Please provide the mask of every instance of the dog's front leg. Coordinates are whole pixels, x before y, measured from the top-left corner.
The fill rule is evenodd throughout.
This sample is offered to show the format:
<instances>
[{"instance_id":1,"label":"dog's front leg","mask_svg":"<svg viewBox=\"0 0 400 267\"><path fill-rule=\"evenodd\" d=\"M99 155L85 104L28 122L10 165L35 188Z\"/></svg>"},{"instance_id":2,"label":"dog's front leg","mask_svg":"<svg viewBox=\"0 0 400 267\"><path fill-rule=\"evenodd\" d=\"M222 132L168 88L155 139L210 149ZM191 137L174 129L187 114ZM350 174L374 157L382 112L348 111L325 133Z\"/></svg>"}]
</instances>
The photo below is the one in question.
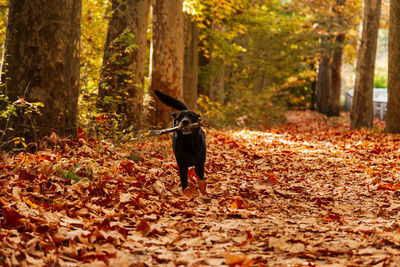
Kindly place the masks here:
<instances>
[{"instance_id":1,"label":"dog's front leg","mask_svg":"<svg viewBox=\"0 0 400 267\"><path fill-rule=\"evenodd\" d=\"M196 165L195 166L195 172L199 178L200 180L204 180L204 163L200 163Z\"/></svg>"},{"instance_id":2,"label":"dog's front leg","mask_svg":"<svg viewBox=\"0 0 400 267\"><path fill-rule=\"evenodd\" d=\"M195 166L195 171L197 175L199 178L199 188L201 193L204 194L206 193L206 189L207 185L205 180L204 177L204 163L200 163Z\"/></svg>"},{"instance_id":3,"label":"dog's front leg","mask_svg":"<svg viewBox=\"0 0 400 267\"><path fill-rule=\"evenodd\" d=\"M178 165L179 169L179 173L182 189L183 190L185 190L188 186L188 166Z\"/></svg>"}]
</instances>

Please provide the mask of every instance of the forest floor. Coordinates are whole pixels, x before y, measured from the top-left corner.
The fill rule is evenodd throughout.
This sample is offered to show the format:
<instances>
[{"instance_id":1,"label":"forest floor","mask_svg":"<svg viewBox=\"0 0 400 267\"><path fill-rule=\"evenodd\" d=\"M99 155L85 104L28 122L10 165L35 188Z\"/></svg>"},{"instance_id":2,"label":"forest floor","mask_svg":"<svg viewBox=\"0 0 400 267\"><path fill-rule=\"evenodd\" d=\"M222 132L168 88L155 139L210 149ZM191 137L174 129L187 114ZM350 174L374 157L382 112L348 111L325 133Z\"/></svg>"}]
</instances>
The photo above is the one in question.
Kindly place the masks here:
<instances>
[{"instance_id":1,"label":"forest floor","mask_svg":"<svg viewBox=\"0 0 400 267\"><path fill-rule=\"evenodd\" d=\"M264 131L221 131L206 129L208 151L207 155L206 174L208 184L207 195L194 194L192 199L182 196L176 164L173 155L169 136L157 137L123 146L87 138L71 141L53 137L48 139L49 146L34 154L1 154L0 171L0 264L9 266L263 266L400 266L400 136L383 134L380 123L373 129L350 131L345 117L329 120L322 116L311 112L291 112L287 114L288 123L277 129ZM192 170L189 178L192 186L197 187L197 180Z\"/></svg>"}]
</instances>

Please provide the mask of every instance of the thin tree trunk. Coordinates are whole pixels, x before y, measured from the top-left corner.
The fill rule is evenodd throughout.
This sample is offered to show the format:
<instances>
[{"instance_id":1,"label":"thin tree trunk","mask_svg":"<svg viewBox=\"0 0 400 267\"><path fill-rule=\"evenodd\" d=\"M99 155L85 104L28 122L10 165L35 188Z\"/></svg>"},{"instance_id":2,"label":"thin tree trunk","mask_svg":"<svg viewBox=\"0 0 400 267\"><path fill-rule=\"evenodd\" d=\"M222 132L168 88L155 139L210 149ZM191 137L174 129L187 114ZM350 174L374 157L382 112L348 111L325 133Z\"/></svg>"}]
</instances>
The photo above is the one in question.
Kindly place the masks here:
<instances>
[{"instance_id":1,"label":"thin tree trunk","mask_svg":"<svg viewBox=\"0 0 400 267\"><path fill-rule=\"evenodd\" d=\"M310 91L311 97L311 104L310 102L311 108L309 109L313 110L316 110L316 102L317 104L316 97L316 79L314 79L311 83L311 93ZM315 65L313 68L315 69Z\"/></svg>"},{"instance_id":2,"label":"thin tree trunk","mask_svg":"<svg viewBox=\"0 0 400 267\"><path fill-rule=\"evenodd\" d=\"M316 107L318 112L325 114L328 112L328 108L330 95L332 84L332 69L330 60L330 56L324 55L319 65L318 70L316 85Z\"/></svg>"},{"instance_id":3,"label":"thin tree trunk","mask_svg":"<svg viewBox=\"0 0 400 267\"><path fill-rule=\"evenodd\" d=\"M5 57L5 44L3 41L0 45L1 49L0 68L0 85L2 82L2 77L1 73L3 72ZM6 17L3 22L0 23L0 27L5 28L7 27L8 22L8 18Z\"/></svg>"},{"instance_id":4,"label":"thin tree trunk","mask_svg":"<svg viewBox=\"0 0 400 267\"><path fill-rule=\"evenodd\" d=\"M198 70L199 68L198 93L200 95L207 96L208 98L210 97L209 90L209 81L208 77L206 78L204 74L208 69L210 62L210 61L209 57L206 57L203 50L205 50L205 49L204 44L200 42L198 47L203 47L204 49L199 49L199 63Z\"/></svg>"},{"instance_id":5,"label":"thin tree trunk","mask_svg":"<svg viewBox=\"0 0 400 267\"><path fill-rule=\"evenodd\" d=\"M224 93L225 95L224 88L225 66L224 62L223 61L212 58L210 61L210 69L214 71L211 72L210 93L210 99L213 101L223 102L224 100Z\"/></svg>"},{"instance_id":6,"label":"thin tree trunk","mask_svg":"<svg viewBox=\"0 0 400 267\"><path fill-rule=\"evenodd\" d=\"M345 38L345 33L341 32L336 36L334 44L332 59L332 83L330 95L327 116L340 116L340 99L342 80L342 74L341 76L342 66L343 49ZM336 5L334 5L333 10L336 15L336 18L339 24L344 25L344 8L346 1L344 0L336 0Z\"/></svg>"},{"instance_id":7,"label":"thin tree trunk","mask_svg":"<svg viewBox=\"0 0 400 267\"><path fill-rule=\"evenodd\" d=\"M185 14L185 46L184 65L183 88L183 95L185 102L189 108L194 109L196 108L197 102L196 104L198 93L198 69L199 61L198 52L199 32L196 21L193 21L192 16L188 14Z\"/></svg>"},{"instance_id":8,"label":"thin tree trunk","mask_svg":"<svg viewBox=\"0 0 400 267\"><path fill-rule=\"evenodd\" d=\"M381 4L381 0L364 0L363 15L363 25L361 43L358 50L356 72L356 76L354 90L354 95L351 108L350 117L350 125L351 129L355 129L363 127L371 128L373 124L373 94L374 78L375 60L377 48L377 41L379 25Z\"/></svg>"},{"instance_id":9,"label":"thin tree trunk","mask_svg":"<svg viewBox=\"0 0 400 267\"><path fill-rule=\"evenodd\" d=\"M223 59L212 56L213 52L211 50L210 53L209 70L211 70L209 73L210 84L209 85L209 90L210 100L215 101L223 102L225 97L224 86L225 68L225 64ZM213 22L212 27L212 31L219 31L224 34L226 28L217 26Z\"/></svg>"},{"instance_id":10,"label":"thin tree trunk","mask_svg":"<svg viewBox=\"0 0 400 267\"><path fill-rule=\"evenodd\" d=\"M40 102L44 104L41 116L32 114L28 116L21 114L16 118L12 117L8 126L14 128L13 132L7 132L8 137L17 136L26 138L27 143L54 132L62 136L77 136L77 107L80 79L79 51L80 39L81 0L32 0L28 1L10 0L8 25L7 29L5 63L1 81L5 81L5 88L1 90L7 95L12 103L22 97L29 102Z\"/></svg>"},{"instance_id":11,"label":"thin tree trunk","mask_svg":"<svg viewBox=\"0 0 400 267\"><path fill-rule=\"evenodd\" d=\"M184 42L183 38L184 34L183 13L182 8L183 0L156 0L153 9L152 34L151 70L150 93L153 97L154 101L154 109L151 116L153 124L160 124L164 126L170 121L169 114L170 108L161 103L154 95L153 90L157 89L178 99L183 100L183 90Z\"/></svg>"},{"instance_id":12,"label":"thin tree trunk","mask_svg":"<svg viewBox=\"0 0 400 267\"><path fill-rule=\"evenodd\" d=\"M400 1L390 1L389 44L389 57L388 90L388 104L386 118L386 131L390 133L400 133L400 70L399 66L400 58Z\"/></svg>"},{"instance_id":13,"label":"thin tree trunk","mask_svg":"<svg viewBox=\"0 0 400 267\"><path fill-rule=\"evenodd\" d=\"M330 116L340 116L340 104L341 84L342 78L341 74L342 68L343 46L345 35L346 34L342 33L337 36L334 50L332 60L332 71L331 69L332 81L331 90L329 100L327 115Z\"/></svg>"},{"instance_id":14,"label":"thin tree trunk","mask_svg":"<svg viewBox=\"0 0 400 267\"><path fill-rule=\"evenodd\" d=\"M147 30L150 0L112 0L112 15L109 22L105 47L99 87L99 107L102 107L103 111L109 113L116 113L124 117L120 128L125 129L131 126L134 130L140 128L142 124L143 102L144 80L145 63L147 36Z\"/></svg>"}]
</instances>

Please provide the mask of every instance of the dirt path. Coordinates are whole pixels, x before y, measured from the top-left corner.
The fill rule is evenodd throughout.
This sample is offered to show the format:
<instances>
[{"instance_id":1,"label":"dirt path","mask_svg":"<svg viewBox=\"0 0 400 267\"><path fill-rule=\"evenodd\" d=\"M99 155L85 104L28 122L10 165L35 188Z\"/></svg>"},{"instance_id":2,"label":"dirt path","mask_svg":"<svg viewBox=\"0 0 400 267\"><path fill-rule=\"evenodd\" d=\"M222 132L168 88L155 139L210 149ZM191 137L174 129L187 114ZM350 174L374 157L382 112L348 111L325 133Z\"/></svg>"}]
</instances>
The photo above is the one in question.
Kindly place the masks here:
<instances>
[{"instance_id":1,"label":"dirt path","mask_svg":"<svg viewBox=\"0 0 400 267\"><path fill-rule=\"evenodd\" d=\"M2 210L0 236L0 260L5 264L80 266L178 266L305 266L398 266L400 262L400 233L399 222L400 200L400 136L379 135L372 131L348 131L345 126L313 117L303 119L305 114L292 118L292 122L278 131L254 132L245 130L225 132L211 130L207 132L208 154L206 170L209 187L207 196L196 196L190 200L181 196L176 168L168 139L162 138L117 149L110 144L89 140L62 144L59 151L49 150L28 156L21 172L18 168L23 155L12 158L3 155L0 206ZM192 184L196 185L196 178L191 175Z\"/></svg>"}]
</instances>

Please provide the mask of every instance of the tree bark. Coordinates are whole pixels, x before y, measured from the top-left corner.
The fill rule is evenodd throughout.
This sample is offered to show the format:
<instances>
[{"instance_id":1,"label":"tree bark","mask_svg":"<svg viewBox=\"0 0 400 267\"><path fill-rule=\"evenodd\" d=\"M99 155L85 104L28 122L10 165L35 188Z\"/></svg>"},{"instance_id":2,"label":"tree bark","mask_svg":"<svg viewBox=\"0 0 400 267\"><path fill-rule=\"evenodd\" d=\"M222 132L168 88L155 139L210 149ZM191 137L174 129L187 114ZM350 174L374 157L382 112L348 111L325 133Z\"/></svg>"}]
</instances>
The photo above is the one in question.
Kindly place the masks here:
<instances>
[{"instance_id":1,"label":"tree bark","mask_svg":"<svg viewBox=\"0 0 400 267\"><path fill-rule=\"evenodd\" d=\"M316 85L316 108L319 113L327 114L332 84L332 73L331 60L330 62L331 57L327 55L323 55L323 56L319 64Z\"/></svg>"},{"instance_id":2,"label":"tree bark","mask_svg":"<svg viewBox=\"0 0 400 267\"><path fill-rule=\"evenodd\" d=\"M336 38L335 47L333 52L332 61L332 65L331 76L332 80L331 89L328 106L327 115L330 116L340 116L340 105L341 83L342 78L341 74L342 68L343 46L345 35L344 33L340 33Z\"/></svg>"},{"instance_id":3,"label":"tree bark","mask_svg":"<svg viewBox=\"0 0 400 267\"><path fill-rule=\"evenodd\" d=\"M345 38L345 32L340 32L335 38L332 57L332 82L327 115L330 116L340 116L340 99L342 80L342 74L341 76L342 66L343 49ZM340 25L345 25L344 10L346 0L335 0L336 4L333 9L333 10L336 15L336 19Z\"/></svg>"},{"instance_id":4,"label":"tree bark","mask_svg":"<svg viewBox=\"0 0 400 267\"><path fill-rule=\"evenodd\" d=\"M204 44L205 43L199 42L199 65L198 63L199 74L198 79L199 77L198 84L198 95L208 96L206 97L210 98L209 86L209 82L208 75L204 75L209 72L205 70L209 69L210 60L208 56L206 56L204 51L206 48Z\"/></svg>"},{"instance_id":5,"label":"tree bark","mask_svg":"<svg viewBox=\"0 0 400 267\"><path fill-rule=\"evenodd\" d=\"M161 103L154 95L153 90L157 89L178 99L183 100L183 90L184 42L183 38L184 34L183 11L182 10L183 0L156 0L153 9L152 31L151 70L150 93L153 97L154 101L154 109L151 116L152 124L160 124L164 127L170 121L169 116L169 112L170 108Z\"/></svg>"},{"instance_id":6,"label":"tree bark","mask_svg":"<svg viewBox=\"0 0 400 267\"><path fill-rule=\"evenodd\" d=\"M75 137L77 133L77 107L80 79L79 49L80 41L81 0L10 0L8 25L7 29L5 63L1 80L6 83L2 90L9 98L12 103L22 97L29 102L40 102L44 104L41 116L33 114L29 117L20 112L16 118L12 116L8 126L15 129L11 132L7 132L7 139L17 136L26 138L26 143L54 132L61 136Z\"/></svg>"},{"instance_id":7,"label":"tree bark","mask_svg":"<svg viewBox=\"0 0 400 267\"><path fill-rule=\"evenodd\" d=\"M381 4L381 0L364 0L363 15L363 25L361 41L358 51L356 71L356 76L354 90L354 95L351 108L350 117L350 125L351 129L355 129L363 127L369 128L373 126L373 94L374 78L375 60L377 48L377 41L379 25Z\"/></svg>"},{"instance_id":8,"label":"tree bark","mask_svg":"<svg viewBox=\"0 0 400 267\"><path fill-rule=\"evenodd\" d=\"M213 101L223 102L225 97L224 87L225 69L225 65L224 61L221 56L217 57L211 49L210 53L209 70L210 70L209 75L210 82L209 87L209 92L210 100ZM225 29L224 26L219 26L215 23L212 23L212 31L218 32L225 33Z\"/></svg>"},{"instance_id":9,"label":"tree bark","mask_svg":"<svg viewBox=\"0 0 400 267\"><path fill-rule=\"evenodd\" d=\"M198 50L199 34L199 30L197 26L197 22L193 20L192 16L188 14L184 14L185 34L185 44L184 65L183 88L183 94L184 100L187 106L192 109L195 109L197 105L198 87L198 69L199 61Z\"/></svg>"},{"instance_id":10,"label":"tree bark","mask_svg":"<svg viewBox=\"0 0 400 267\"><path fill-rule=\"evenodd\" d=\"M400 1L390 1L390 8L389 31L389 51L388 88L388 104L386 116L386 132L393 133L400 134L400 70L398 65L400 61Z\"/></svg>"},{"instance_id":11,"label":"tree bark","mask_svg":"<svg viewBox=\"0 0 400 267\"><path fill-rule=\"evenodd\" d=\"M0 86L2 83L2 74L1 74L3 70L4 66L5 56L5 40L3 40L4 36L0 40L1 40L0 47L1 54L0 63ZM3 21L0 22L0 27L2 28L6 28L8 23L7 13L5 13L5 17ZM2 8L1 6L0 4L0 8ZM6 2L5 3L6 5ZM8 10L7 11L8 13Z\"/></svg>"},{"instance_id":12,"label":"tree bark","mask_svg":"<svg viewBox=\"0 0 400 267\"><path fill-rule=\"evenodd\" d=\"M210 77L211 78L210 87L210 100L213 101L223 102L225 97L224 83L225 71L225 65L223 61L215 58L211 58L210 63L210 69L213 70Z\"/></svg>"},{"instance_id":13,"label":"tree bark","mask_svg":"<svg viewBox=\"0 0 400 267\"><path fill-rule=\"evenodd\" d=\"M142 125L145 62L146 52L147 30L150 2L149 0L112 0L112 15L109 22L106 41L104 51L103 64L101 72L99 90L99 106L107 113L116 113L123 116L123 120L120 128L125 129L131 127L138 130Z\"/></svg>"}]
</instances>

